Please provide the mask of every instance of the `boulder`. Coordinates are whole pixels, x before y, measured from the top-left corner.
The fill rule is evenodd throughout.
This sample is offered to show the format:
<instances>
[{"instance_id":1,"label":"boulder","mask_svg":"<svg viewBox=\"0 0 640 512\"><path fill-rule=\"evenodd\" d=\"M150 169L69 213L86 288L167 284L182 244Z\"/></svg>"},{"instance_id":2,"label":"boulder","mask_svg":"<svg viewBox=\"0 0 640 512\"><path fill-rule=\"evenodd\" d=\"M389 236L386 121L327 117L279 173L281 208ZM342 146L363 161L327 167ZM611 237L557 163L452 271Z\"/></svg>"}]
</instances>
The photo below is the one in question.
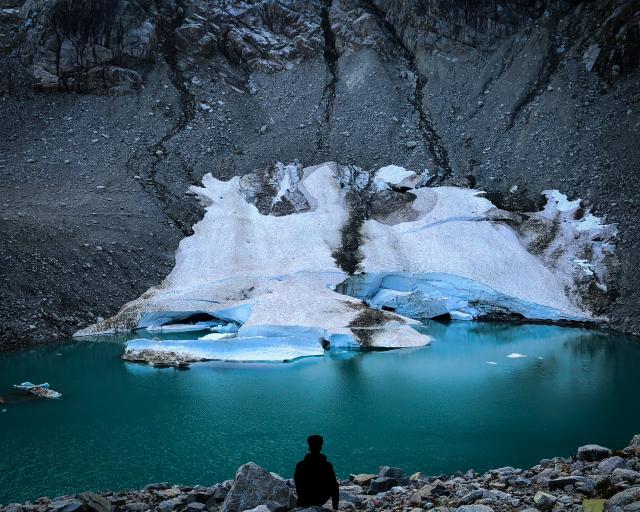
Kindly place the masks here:
<instances>
[{"instance_id":1,"label":"boulder","mask_svg":"<svg viewBox=\"0 0 640 512\"><path fill-rule=\"evenodd\" d=\"M238 470L234 480L221 508L221 512L242 512L264 504L272 511L295 507L296 501L296 496L294 491L283 478L267 471L254 463L250 462L241 466Z\"/></svg>"},{"instance_id":2,"label":"boulder","mask_svg":"<svg viewBox=\"0 0 640 512\"><path fill-rule=\"evenodd\" d=\"M611 510L617 507L621 508L640 500L640 486L635 486L624 490L616 494L605 502L605 510Z\"/></svg>"},{"instance_id":3,"label":"boulder","mask_svg":"<svg viewBox=\"0 0 640 512\"><path fill-rule=\"evenodd\" d=\"M148 508L147 504L143 502L132 502L124 505L123 510L125 512L140 512Z\"/></svg>"},{"instance_id":4,"label":"boulder","mask_svg":"<svg viewBox=\"0 0 640 512\"><path fill-rule=\"evenodd\" d=\"M265 505L263 504L256 507L246 511L244 512L271 512L269 508ZM301 509L304 510L309 510L307 509Z\"/></svg>"},{"instance_id":5,"label":"boulder","mask_svg":"<svg viewBox=\"0 0 640 512\"><path fill-rule=\"evenodd\" d=\"M182 494L180 488L176 487L168 487L170 488L163 489L156 491L157 495L164 499L169 499L174 498Z\"/></svg>"},{"instance_id":6,"label":"boulder","mask_svg":"<svg viewBox=\"0 0 640 512\"><path fill-rule=\"evenodd\" d=\"M623 512L640 512L640 501L637 501L627 505L623 508Z\"/></svg>"},{"instance_id":7,"label":"boulder","mask_svg":"<svg viewBox=\"0 0 640 512\"><path fill-rule=\"evenodd\" d=\"M562 489L569 485L574 485L578 482L579 478L572 476L559 477L554 479L550 479L547 484L550 490Z\"/></svg>"},{"instance_id":8,"label":"boulder","mask_svg":"<svg viewBox=\"0 0 640 512\"><path fill-rule=\"evenodd\" d=\"M84 504L80 501L76 500L62 500L58 501L54 501L49 505L48 509L55 512L79 512L84 508Z\"/></svg>"},{"instance_id":9,"label":"boulder","mask_svg":"<svg viewBox=\"0 0 640 512\"><path fill-rule=\"evenodd\" d=\"M394 486L398 485L398 481L394 478L384 477L378 477L371 481L369 488L369 494L377 494L381 492L385 492L389 490Z\"/></svg>"},{"instance_id":10,"label":"boulder","mask_svg":"<svg viewBox=\"0 0 640 512\"><path fill-rule=\"evenodd\" d=\"M229 487L222 484L217 484L212 488L209 496L206 502L207 508L212 508L223 501L226 497L229 491Z\"/></svg>"},{"instance_id":11,"label":"boulder","mask_svg":"<svg viewBox=\"0 0 640 512\"><path fill-rule=\"evenodd\" d=\"M353 483L357 485L364 486L368 485L372 480L376 478L377 475L373 474L356 474L354 475L350 475L350 479Z\"/></svg>"},{"instance_id":12,"label":"boulder","mask_svg":"<svg viewBox=\"0 0 640 512\"><path fill-rule=\"evenodd\" d=\"M78 499L84 503L85 507L88 512L111 512L112 507L111 503L107 499L100 495L93 493L89 492L85 492L79 495L78 494Z\"/></svg>"},{"instance_id":13,"label":"boulder","mask_svg":"<svg viewBox=\"0 0 640 512\"><path fill-rule=\"evenodd\" d=\"M378 477L383 477L392 478L398 480L402 478L404 473L402 469L388 466L381 466L378 473Z\"/></svg>"},{"instance_id":14,"label":"boulder","mask_svg":"<svg viewBox=\"0 0 640 512\"><path fill-rule=\"evenodd\" d=\"M586 496L591 496L595 495L596 491L596 481L591 478L583 478L575 484L575 490L580 493Z\"/></svg>"},{"instance_id":15,"label":"boulder","mask_svg":"<svg viewBox=\"0 0 640 512\"><path fill-rule=\"evenodd\" d=\"M415 492L410 499L410 503L417 505L421 504L424 501L431 499L435 497L437 488L442 486L441 480L437 480L430 484L426 484Z\"/></svg>"},{"instance_id":16,"label":"boulder","mask_svg":"<svg viewBox=\"0 0 640 512\"><path fill-rule=\"evenodd\" d=\"M171 498L160 502L157 506L160 512L171 512L176 509L181 505L181 500L177 498Z\"/></svg>"},{"instance_id":17,"label":"boulder","mask_svg":"<svg viewBox=\"0 0 640 512\"><path fill-rule=\"evenodd\" d=\"M193 501L186 506L185 512L203 512L207 510L206 504L199 502Z\"/></svg>"},{"instance_id":18,"label":"boulder","mask_svg":"<svg viewBox=\"0 0 640 512\"><path fill-rule=\"evenodd\" d=\"M633 483L640 480L640 473L636 471L630 469L622 468L617 468L612 472L611 481L613 484L628 483Z\"/></svg>"},{"instance_id":19,"label":"boulder","mask_svg":"<svg viewBox=\"0 0 640 512\"><path fill-rule=\"evenodd\" d=\"M533 481L539 484L546 485L550 479L556 478L560 474L557 470L553 468L546 468L539 473L533 477Z\"/></svg>"},{"instance_id":20,"label":"boulder","mask_svg":"<svg viewBox=\"0 0 640 512\"><path fill-rule=\"evenodd\" d=\"M212 494L211 492L204 489L197 488L189 492L186 497L186 504L197 503L201 503L206 504L208 500Z\"/></svg>"},{"instance_id":21,"label":"boulder","mask_svg":"<svg viewBox=\"0 0 640 512\"><path fill-rule=\"evenodd\" d=\"M474 504L472 505L463 505L456 508L456 512L494 512L494 509L487 505Z\"/></svg>"},{"instance_id":22,"label":"boulder","mask_svg":"<svg viewBox=\"0 0 640 512\"><path fill-rule=\"evenodd\" d=\"M615 469L620 468L626 467L626 460L619 456L613 456L607 458L603 460L599 463L597 468L598 472L607 474L612 473Z\"/></svg>"},{"instance_id":23,"label":"boulder","mask_svg":"<svg viewBox=\"0 0 640 512\"><path fill-rule=\"evenodd\" d=\"M640 458L640 434L636 434L632 439L629 445L624 451L629 454Z\"/></svg>"},{"instance_id":24,"label":"boulder","mask_svg":"<svg viewBox=\"0 0 640 512\"><path fill-rule=\"evenodd\" d=\"M611 455L611 449L594 444L590 444L579 447L577 452L576 457L579 460L591 462L599 461Z\"/></svg>"},{"instance_id":25,"label":"boulder","mask_svg":"<svg viewBox=\"0 0 640 512\"><path fill-rule=\"evenodd\" d=\"M68 505L61 509L60 510L59 512L80 512L84 510L84 507L82 503L78 501L73 501L68 504Z\"/></svg>"},{"instance_id":26,"label":"boulder","mask_svg":"<svg viewBox=\"0 0 640 512\"><path fill-rule=\"evenodd\" d=\"M480 490L474 490L464 495L459 501L459 505L468 505L472 504L483 497L484 491Z\"/></svg>"},{"instance_id":27,"label":"boulder","mask_svg":"<svg viewBox=\"0 0 640 512\"><path fill-rule=\"evenodd\" d=\"M548 510L552 508L556 502L557 498L551 494L539 491L534 495L534 503L536 507L540 510Z\"/></svg>"}]
</instances>

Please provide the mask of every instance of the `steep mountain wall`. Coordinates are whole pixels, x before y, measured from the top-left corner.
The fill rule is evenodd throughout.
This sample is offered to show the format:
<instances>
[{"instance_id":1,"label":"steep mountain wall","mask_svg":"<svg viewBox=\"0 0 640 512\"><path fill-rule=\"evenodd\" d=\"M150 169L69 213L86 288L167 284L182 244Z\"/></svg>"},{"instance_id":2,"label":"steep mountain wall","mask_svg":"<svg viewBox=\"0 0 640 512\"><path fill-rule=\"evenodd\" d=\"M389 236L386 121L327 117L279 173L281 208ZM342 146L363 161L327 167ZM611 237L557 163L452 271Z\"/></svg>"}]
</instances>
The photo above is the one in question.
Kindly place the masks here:
<instances>
[{"instance_id":1,"label":"steep mountain wall","mask_svg":"<svg viewBox=\"0 0 640 512\"><path fill-rule=\"evenodd\" d=\"M640 230L635 219L640 202L638 179L640 108L638 64L640 1L584 2L421 0L224 1L36 0L0 0L0 286L0 339L7 346L62 337L114 311L162 279L173 266L173 251L203 213L195 201L184 193L207 172L224 179L296 160L306 166L330 160L372 168L394 163L430 176L429 185L458 185L486 190L492 201L503 209L528 212L543 206L542 190L555 189L593 205L595 213L618 225L616 286L594 297L594 309L610 318L612 327L640 334L637 308L640 279Z\"/></svg>"}]
</instances>

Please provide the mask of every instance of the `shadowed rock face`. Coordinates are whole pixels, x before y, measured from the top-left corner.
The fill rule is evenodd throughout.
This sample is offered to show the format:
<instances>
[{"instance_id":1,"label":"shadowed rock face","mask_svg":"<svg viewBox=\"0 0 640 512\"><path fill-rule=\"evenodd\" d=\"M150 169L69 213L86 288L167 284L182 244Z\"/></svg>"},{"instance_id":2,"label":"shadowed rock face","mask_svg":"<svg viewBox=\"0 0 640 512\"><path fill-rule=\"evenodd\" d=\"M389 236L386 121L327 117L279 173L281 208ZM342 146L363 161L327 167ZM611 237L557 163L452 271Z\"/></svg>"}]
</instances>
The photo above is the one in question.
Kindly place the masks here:
<instances>
[{"instance_id":1,"label":"shadowed rock face","mask_svg":"<svg viewBox=\"0 0 640 512\"><path fill-rule=\"evenodd\" d=\"M139 88L143 83L138 69L155 61L159 48L158 19L159 11L152 1L134 2L123 0L58 0L53 2L37 0L29 0L23 7L23 14L29 27L28 36L27 58L32 67L35 87L47 90L58 90L88 92L126 92Z\"/></svg>"},{"instance_id":2,"label":"shadowed rock face","mask_svg":"<svg viewBox=\"0 0 640 512\"><path fill-rule=\"evenodd\" d=\"M122 305L161 280L169 271L177 244L203 212L184 192L209 172L221 180L273 167L276 161L297 162L303 167L330 160L371 170L393 163L419 173L428 186L451 185L482 189L504 211L531 212L545 205L540 192L556 188L572 199L581 196L594 211L619 227L618 264L612 266L608 291L592 288L590 309L611 319L613 327L640 334L636 308L640 295L640 227L637 222L640 107L638 103L638 1L607 2L333 0L293 1L107 0L0 0L0 191L1 219L0 277L8 298L0 304L0 338L7 344L62 337L115 312ZM399 191L387 191L366 201L367 211L353 210L387 224L407 214L410 197ZM258 208L280 216L309 208L299 197L282 197L274 204L267 196L255 198ZM354 230L344 232L345 264L357 270L359 241ZM544 244L553 234L546 225L531 247L551 261L553 249ZM363 199L354 193L354 206Z\"/></svg>"}]
</instances>

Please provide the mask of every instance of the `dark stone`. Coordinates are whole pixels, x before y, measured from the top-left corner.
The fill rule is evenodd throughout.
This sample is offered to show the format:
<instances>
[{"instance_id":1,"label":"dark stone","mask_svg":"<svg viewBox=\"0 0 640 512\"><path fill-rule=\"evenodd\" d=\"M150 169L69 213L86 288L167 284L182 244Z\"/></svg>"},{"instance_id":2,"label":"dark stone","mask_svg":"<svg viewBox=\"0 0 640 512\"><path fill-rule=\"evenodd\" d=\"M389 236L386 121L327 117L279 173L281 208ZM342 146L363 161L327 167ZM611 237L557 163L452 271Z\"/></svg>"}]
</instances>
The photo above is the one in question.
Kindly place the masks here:
<instances>
[{"instance_id":1,"label":"dark stone","mask_svg":"<svg viewBox=\"0 0 640 512\"><path fill-rule=\"evenodd\" d=\"M633 503L640 500L640 486L634 486L618 493L611 497L605 504L605 510L610 510L616 507L624 507Z\"/></svg>"},{"instance_id":2,"label":"dark stone","mask_svg":"<svg viewBox=\"0 0 640 512\"><path fill-rule=\"evenodd\" d=\"M565 486L575 485L579 478L572 476L568 477L559 477L555 479L550 479L548 482L548 488L551 490L563 489Z\"/></svg>"},{"instance_id":3,"label":"dark stone","mask_svg":"<svg viewBox=\"0 0 640 512\"><path fill-rule=\"evenodd\" d=\"M373 480L372 480L369 486L369 494L376 494L381 492L385 492L389 490L398 484L397 480L393 478L385 477L379 477Z\"/></svg>"},{"instance_id":4,"label":"dark stone","mask_svg":"<svg viewBox=\"0 0 640 512\"><path fill-rule=\"evenodd\" d=\"M579 447L577 452L576 459L590 462L599 461L611 455L611 449L594 444L592 444L583 446Z\"/></svg>"},{"instance_id":5,"label":"dark stone","mask_svg":"<svg viewBox=\"0 0 640 512\"><path fill-rule=\"evenodd\" d=\"M475 490L468 493L461 498L460 497L459 504L462 505L467 505L471 504L480 499L483 497L484 491L480 490Z\"/></svg>"},{"instance_id":6,"label":"dark stone","mask_svg":"<svg viewBox=\"0 0 640 512\"><path fill-rule=\"evenodd\" d=\"M380 477L385 477L394 479L398 480L402 478L404 473L402 469L393 467L386 466L382 466L379 470L378 475Z\"/></svg>"},{"instance_id":7,"label":"dark stone","mask_svg":"<svg viewBox=\"0 0 640 512\"><path fill-rule=\"evenodd\" d=\"M111 512L112 506L110 502L104 497L94 493L89 492L85 492L77 496L84 504L87 510L91 512Z\"/></svg>"}]
</instances>

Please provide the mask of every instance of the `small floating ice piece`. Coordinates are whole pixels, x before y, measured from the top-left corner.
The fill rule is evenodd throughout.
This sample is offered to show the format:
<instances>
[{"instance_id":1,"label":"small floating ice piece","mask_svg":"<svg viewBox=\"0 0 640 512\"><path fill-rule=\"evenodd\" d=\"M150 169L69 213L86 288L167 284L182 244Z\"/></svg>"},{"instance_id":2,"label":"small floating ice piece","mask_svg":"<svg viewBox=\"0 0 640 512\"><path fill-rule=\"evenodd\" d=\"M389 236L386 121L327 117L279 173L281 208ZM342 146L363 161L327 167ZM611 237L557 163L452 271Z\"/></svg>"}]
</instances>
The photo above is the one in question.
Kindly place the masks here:
<instances>
[{"instance_id":1,"label":"small floating ice piece","mask_svg":"<svg viewBox=\"0 0 640 512\"><path fill-rule=\"evenodd\" d=\"M490 365L496 365L498 364L494 361L487 361L486 363Z\"/></svg>"},{"instance_id":2,"label":"small floating ice piece","mask_svg":"<svg viewBox=\"0 0 640 512\"><path fill-rule=\"evenodd\" d=\"M527 355L519 353L512 353L506 356L509 358L514 359L520 358L524 358L528 357Z\"/></svg>"},{"instance_id":3,"label":"small floating ice piece","mask_svg":"<svg viewBox=\"0 0 640 512\"><path fill-rule=\"evenodd\" d=\"M180 324L158 325L152 325L147 327L146 330L149 332L174 333L185 332L190 332L207 330L214 326L215 322L208 321L206 322L199 322L192 324Z\"/></svg>"},{"instance_id":4,"label":"small floating ice piece","mask_svg":"<svg viewBox=\"0 0 640 512\"><path fill-rule=\"evenodd\" d=\"M216 341L236 337L235 333L228 332L230 333L213 332L213 333L208 334L197 339L201 340L212 341Z\"/></svg>"},{"instance_id":5,"label":"small floating ice piece","mask_svg":"<svg viewBox=\"0 0 640 512\"><path fill-rule=\"evenodd\" d=\"M35 384L27 381L13 387L21 390L26 391L36 396L46 398L57 399L62 397L62 394L53 390L49 389L49 383Z\"/></svg>"},{"instance_id":6,"label":"small floating ice piece","mask_svg":"<svg viewBox=\"0 0 640 512\"><path fill-rule=\"evenodd\" d=\"M449 314L452 320L469 321L475 320L474 319L473 315L467 312L463 311L455 310L450 310Z\"/></svg>"},{"instance_id":7,"label":"small floating ice piece","mask_svg":"<svg viewBox=\"0 0 640 512\"><path fill-rule=\"evenodd\" d=\"M324 350L320 343L316 340L294 337L268 337L253 336L247 337L226 339L217 341L205 340L165 340L160 343L152 343L146 339L135 339L127 342L123 360L153 363L157 359L170 355L176 359L185 362L192 362L218 360L244 362L277 362L288 361L302 357L324 355Z\"/></svg>"},{"instance_id":8,"label":"small floating ice piece","mask_svg":"<svg viewBox=\"0 0 640 512\"><path fill-rule=\"evenodd\" d=\"M228 323L230 324L222 324L211 327L211 330L218 333L235 333L238 331L239 327L237 324L233 323Z\"/></svg>"},{"instance_id":9,"label":"small floating ice piece","mask_svg":"<svg viewBox=\"0 0 640 512\"><path fill-rule=\"evenodd\" d=\"M540 360L543 360L545 358L541 356L538 356L539 361Z\"/></svg>"}]
</instances>

